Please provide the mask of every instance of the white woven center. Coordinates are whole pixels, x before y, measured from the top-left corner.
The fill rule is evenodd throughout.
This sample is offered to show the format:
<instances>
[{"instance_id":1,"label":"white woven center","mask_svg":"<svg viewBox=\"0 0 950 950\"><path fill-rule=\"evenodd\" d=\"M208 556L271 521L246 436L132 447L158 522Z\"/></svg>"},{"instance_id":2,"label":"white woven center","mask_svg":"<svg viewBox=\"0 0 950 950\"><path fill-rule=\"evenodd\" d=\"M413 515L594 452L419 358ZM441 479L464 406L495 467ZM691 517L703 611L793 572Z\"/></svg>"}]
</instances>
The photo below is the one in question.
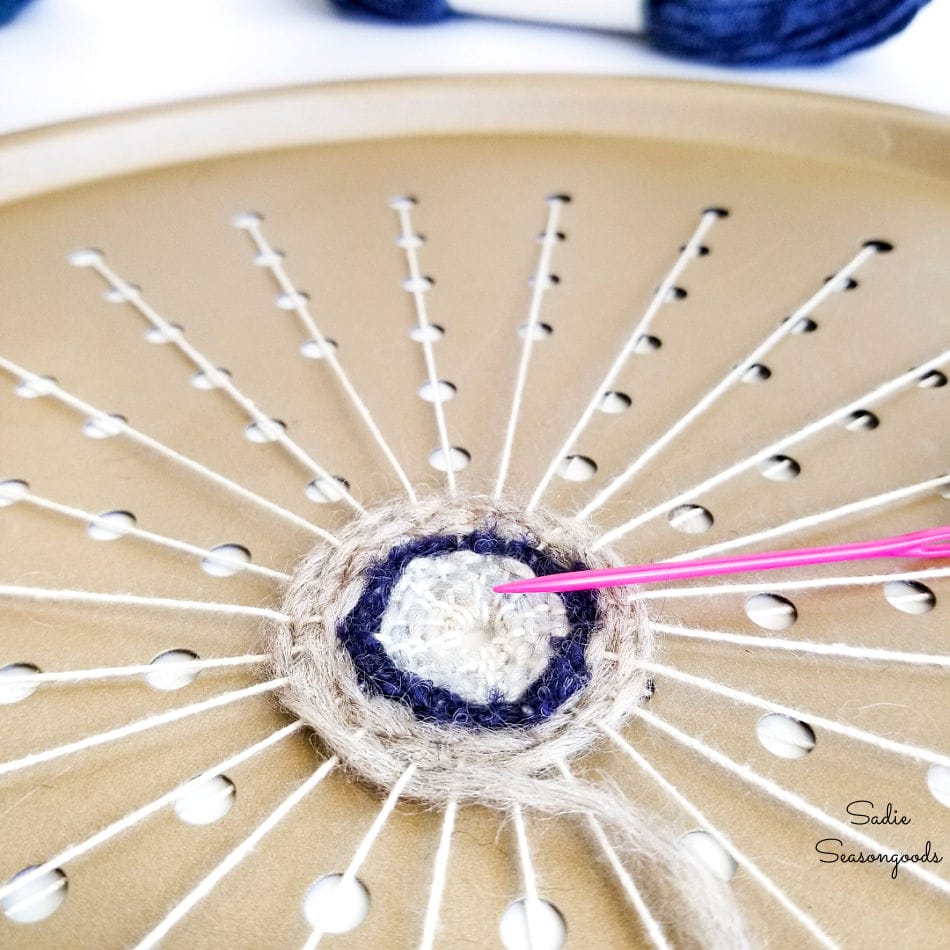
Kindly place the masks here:
<instances>
[{"instance_id":1,"label":"white woven center","mask_svg":"<svg viewBox=\"0 0 950 950\"><path fill-rule=\"evenodd\" d=\"M517 700L546 667L551 656L552 640L570 632L564 605L557 594L500 595L493 592L494 585L534 574L523 562L500 556L460 551L432 558L416 558L409 563L393 589L377 637L396 665L457 694L470 702L485 703L494 698Z\"/></svg>"}]
</instances>

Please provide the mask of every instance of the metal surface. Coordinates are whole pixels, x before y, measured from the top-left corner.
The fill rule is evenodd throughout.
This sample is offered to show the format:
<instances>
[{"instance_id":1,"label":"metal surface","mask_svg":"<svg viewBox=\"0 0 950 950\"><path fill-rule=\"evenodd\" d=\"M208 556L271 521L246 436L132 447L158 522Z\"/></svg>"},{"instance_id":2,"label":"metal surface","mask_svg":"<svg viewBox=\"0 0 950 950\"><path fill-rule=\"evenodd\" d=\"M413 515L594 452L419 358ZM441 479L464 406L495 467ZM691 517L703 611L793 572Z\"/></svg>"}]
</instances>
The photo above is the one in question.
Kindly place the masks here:
<instances>
[{"instance_id":1,"label":"metal surface","mask_svg":"<svg viewBox=\"0 0 950 950\"><path fill-rule=\"evenodd\" d=\"M57 378L62 386L330 530L348 517L342 505L315 505L303 495L309 476L274 445L247 441L244 417L219 393L190 386L191 368L171 346L145 342L143 321L128 304L107 301L96 275L65 263L68 252L90 244L218 366L369 505L399 486L322 361L300 358L301 331L231 216L254 208L291 275L414 482L441 485L427 458L437 443L431 405L417 396L424 374L390 197L413 193L423 271L437 281L427 296L430 318L447 331L435 347L440 376L458 388L445 410L453 443L472 453L462 490L490 489L509 407L547 194L570 193L552 265L561 282L544 296L542 319L554 332L535 346L509 487L517 496L531 491L706 206L729 208L680 282L689 295L663 306L653 330L663 347L632 358L615 386L634 400L622 415L597 414L576 450L597 462L596 478L579 484L556 478L544 500L557 510L575 511L872 238L896 245L862 266L856 290L834 294L814 315L818 332L787 337L769 357L770 380L736 387L594 518L608 529L948 347L950 172L944 123L891 109L788 94L650 82L498 79L342 85L233 98L14 136L2 144L7 202L0 210L0 355ZM47 399L23 400L4 376L0 404L4 478L24 478L36 493L97 512L127 508L142 527L205 546L237 541L261 564L289 571L311 538L119 439L87 439L76 416ZM64 907L40 925L0 924L3 946L120 946L137 940L319 761L309 742L297 736L233 772L237 804L222 822L193 828L166 811L67 868L70 889ZM637 723L628 737L844 945L939 946L946 942L947 904L915 879L873 866L820 865L813 845L830 832L751 791ZM259 699L0 779L0 877L36 863L286 722L270 700ZM656 560L947 472L948 388L912 388L882 403L874 432L832 427L792 450L803 471L787 483L750 471L699 499L716 517L708 534L684 535L660 518L617 545L626 560ZM334 774L172 933L168 946L299 946L307 936L301 897L319 875L342 870L379 805L376 794ZM893 847L950 849L947 811L926 791L925 768L825 733L805 759L777 760L755 740L756 711L661 679L651 709L845 819L848 801L891 802L912 824L875 830ZM663 661L790 705L943 751L950 726L946 679L935 671L667 640ZM261 578L210 578L194 560L129 539L96 543L76 524L20 504L0 509L0 582L273 605L278 595ZM45 671L146 662L165 649L190 649L204 657L256 651L261 632L256 622L126 608L2 603L0 663L32 662ZM0 711L3 761L255 681L254 670L203 673L192 686L164 694L140 682L46 688ZM530 821L542 893L565 913L569 946L640 946L640 927L580 828L560 821ZM367 922L332 945L402 947L418 940L440 821L402 804L360 873L373 898ZM512 832L492 814L463 809L451 856L441 941L446 946L492 946L500 913L520 889ZM934 653L950 653L950 585L933 580L937 609L916 617L893 609L878 587L790 593L800 614L791 636ZM947 500L935 494L790 537L786 547L908 531L946 522ZM741 594L652 604L661 621L756 634ZM806 946L806 935L741 873L732 884L759 933L775 946ZM684 832L694 827L608 747L587 762Z\"/></svg>"}]
</instances>

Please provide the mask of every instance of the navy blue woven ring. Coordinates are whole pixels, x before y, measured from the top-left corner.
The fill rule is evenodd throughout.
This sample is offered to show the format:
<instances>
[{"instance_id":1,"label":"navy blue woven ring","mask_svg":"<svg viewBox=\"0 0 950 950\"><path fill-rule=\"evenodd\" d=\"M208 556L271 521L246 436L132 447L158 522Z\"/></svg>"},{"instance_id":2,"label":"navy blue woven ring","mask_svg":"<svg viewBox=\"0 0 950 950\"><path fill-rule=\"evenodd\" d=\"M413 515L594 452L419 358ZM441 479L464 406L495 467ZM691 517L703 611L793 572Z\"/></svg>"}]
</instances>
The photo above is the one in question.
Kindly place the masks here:
<instances>
[{"instance_id":1,"label":"navy blue woven ring","mask_svg":"<svg viewBox=\"0 0 950 950\"><path fill-rule=\"evenodd\" d=\"M560 594L568 619L568 633L554 641L548 666L516 701L498 697L480 705L397 666L376 637L394 588L408 564L416 558L435 557L461 550L513 558L527 565L539 576L570 570L585 570L584 563L560 564L525 541L502 538L487 529L460 536L434 536L417 539L392 549L386 557L366 572L364 591L352 611L338 623L337 637L352 658L361 689L408 706L420 721L493 729L536 725L551 716L589 682L590 676L584 655L598 617L596 592L585 591Z\"/></svg>"}]
</instances>

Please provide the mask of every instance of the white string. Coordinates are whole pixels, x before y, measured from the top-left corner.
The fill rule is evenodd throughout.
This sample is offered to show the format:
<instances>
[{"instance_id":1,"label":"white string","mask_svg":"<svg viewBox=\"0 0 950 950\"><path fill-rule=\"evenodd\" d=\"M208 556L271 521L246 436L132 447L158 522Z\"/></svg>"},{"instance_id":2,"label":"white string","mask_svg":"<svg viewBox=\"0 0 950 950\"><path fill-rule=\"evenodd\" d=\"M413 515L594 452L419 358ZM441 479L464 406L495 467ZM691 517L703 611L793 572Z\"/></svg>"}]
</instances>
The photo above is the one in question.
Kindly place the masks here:
<instances>
[{"instance_id":1,"label":"white string","mask_svg":"<svg viewBox=\"0 0 950 950\"><path fill-rule=\"evenodd\" d=\"M199 776L186 780L170 791L124 816L77 844L68 847L42 864L23 873L15 880L0 887L0 901L34 880L90 852L119 834L142 823L153 814L174 803L190 788L207 781L232 769L302 728L303 723L298 721L272 733L264 739L204 771Z\"/></svg>"},{"instance_id":2,"label":"white string","mask_svg":"<svg viewBox=\"0 0 950 950\"><path fill-rule=\"evenodd\" d=\"M394 810L405 787L411 779L416 770L416 766L411 764L406 769L392 787L371 826L357 848L348 866L341 877L336 888L336 893L345 893L354 882L359 871L365 861L388 819ZM303 950L314 950L326 932L318 923L303 946Z\"/></svg>"},{"instance_id":3,"label":"white string","mask_svg":"<svg viewBox=\"0 0 950 950\"><path fill-rule=\"evenodd\" d=\"M451 796L446 803L439 843L435 858L422 936L418 950L432 950L438 926L442 898L447 879L449 855L457 810L457 800Z\"/></svg>"},{"instance_id":4,"label":"white string","mask_svg":"<svg viewBox=\"0 0 950 950\"><path fill-rule=\"evenodd\" d=\"M142 596L127 594L106 593L71 589L56 589L15 585L0 585L0 597L52 603L76 603L169 609L186 612L221 614L232 616L251 616L287 624L290 619L287 614L267 608L216 602L185 600Z\"/></svg>"},{"instance_id":5,"label":"white string","mask_svg":"<svg viewBox=\"0 0 950 950\"><path fill-rule=\"evenodd\" d=\"M856 399L780 439L693 487L621 525L606 532L599 537L593 547L597 549L616 540L648 521L684 502L690 500L756 465L760 462L842 420L854 412L881 401L898 391L916 383L923 374L939 368L950 361L950 350L946 350L938 356L880 385Z\"/></svg>"},{"instance_id":6,"label":"white string","mask_svg":"<svg viewBox=\"0 0 950 950\"><path fill-rule=\"evenodd\" d=\"M171 538L130 525L113 522L106 518L78 508L59 503L31 492L25 492L16 494L16 500L87 524L97 526L121 536L130 536L164 548L196 556L201 559L206 559L214 563L234 568L236 572L247 572L282 582L290 581L290 575L282 572L251 563L240 562L209 550L178 539ZM0 488L0 498L4 494Z\"/></svg>"},{"instance_id":7,"label":"white string","mask_svg":"<svg viewBox=\"0 0 950 950\"><path fill-rule=\"evenodd\" d=\"M224 693L207 700L153 715L140 720L63 745L0 764L0 776L8 774L69 755L128 737L188 718L197 714L232 704L238 701L280 688L288 682L287 678L277 678L238 690Z\"/></svg>"},{"instance_id":8,"label":"white string","mask_svg":"<svg viewBox=\"0 0 950 950\"><path fill-rule=\"evenodd\" d=\"M220 669L262 664L268 661L269 656L265 654L249 655L170 662L157 665L156 663L52 672L42 672L3 677L0 683L3 687L29 686L47 684L69 684L112 679L118 679L161 672L162 676L169 674L197 672L212 669Z\"/></svg>"},{"instance_id":9,"label":"white string","mask_svg":"<svg viewBox=\"0 0 950 950\"><path fill-rule=\"evenodd\" d=\"M627 897L633 906L641 921L652 946L658 950L673 950L660 925L650 910L637 886L627 871L609 840L601 824L593 814L587 813L587 819L592 832ZM562 775L569 780L578 781L562 760L556 763Z\"/></svg>"},{"instance_id":10,"label":"white string","mask_svg":"<svg viewBox=\"0 0 950 950\"><path fill-rule=\"evenodd\" d=\"M877 252L874 246L865 246L814 294L787 318L708 392L685 414L631 462L629 466L577 513L576 518L588 518L698 418L711 408L723 395L741 380L750 367L760 362L780 341L793 332L797 324L812 313L818 306L831 296L871 257Z\"/></svg>"},{"instance_id":11,"label":"white string","mask_svg":"<svg viewBox=\"0 0 950 950\"><path fill-rule=\"evenodd\" d=\"M838 945L820 926L813 918L796 905L774 881L769 877L749 858L684 795L626 740L610 726L602 723L601 728L614 743L636 764L656 781L667 794L720 844L747 873L792 916L814 936L819 944L831 950L836 950Z\"/></svg>"},{"instance_id":12,"label":"white string","mask_svg":"<svg viewBox=\"0 0 950 950\"><path fill-rule=\"evenodd\" d=\"M212 892L216 885L250 855L263 838L279 824L329 773L338 763L337 757L333 757L325 762L303 783L296 789L246 838L236 847L190 892L177 904L159 924L136 945L136 950L146 950L159 944L178 923L197 905Z\"/></svg>"},{"instance_id":13,"label":"white string","mask_svg":"<svg viewBox=\"0 0 950 950\"><path fill-rule=\"evenodd\" d=\"M500 459L496 483L492 497L496 500L501 496L507 477L511 461L514 443L527 377L528 369L535 341L535 334L539 321L543 295L550 280L550 262L554 246L558 242L557 230L564 199L556 196L548 198L548 216L534 278L528 319L526 324L521 355L515 385L511 409Z\"/></svg>"},{"instance_id":14,"label":"white string","mask_svg":"<svg viewBox=\"0 0 950 950\"><path fill-rule=\"evenodd\" d=\"M535 950L536 942L535 936L538 931L538 927L536 917L539 901L536 876L524 823L522 807L519 803L514 803L511 809L516 838L525 896L523 904L526 933L526 942L528 950Z\"/></svg>"},{"instance_id":15,"label":"white string","mask_svg":"<svg viewBox=\"0 0 950 950\"><path fill-rule=\"evenodd\" d=\"M447 484L450 494L454 496L456 492L456 479L451 457L451 445L449 439L439 378L436 367L433 345L428 329L431 325L428 318L424 290L422 285L423 277L414 240L416 236L412 226L410 207L412 199L397 199L392 204L398 215L402 241L410 276L411 288L424 357L433 403L439 440L444 459Z\"/></svg>"},{"instance_id":16,"label":"white string","mask_svg":"<svg viewBox=\"0 0 950 950\"><path fill-rule=\"evenodd\" d=\"M210 379L264 431L308 471L338 487L342 499L360 514L364 509L341 483L285 433L282 427L274 423L271 418L260 410L254 402L238 389L227 374L220 372L215 365L185 338L183 331L174 327L145 301L139 290L125 281L100 260L90 266L127 302L201 371Z\"/></svg>"},{"instance_id":17,"label":"white string","mask_svg":"<svg viewBox=\"0 0 950 950\"><path fill-rule=\"evenodd\" d=\"M950 767L950 756L917 746L892 740L844 723L780 704L753 694L733 688L704 677L692 675L680 670L657 663L644 661L641 666L649 671L725 697L744 704L753 706L797 720L872 746L881 750L916 760Z\"/></svg>"},{"instance_id":18,"label":"white string","mask_svg":"<svg viewBox=\"0 0 950 950\"><path fill-rule=\"evenodd\" d=\"M674 561L705 558L738 547L742 547L788 534L806 530L831 521L927 493L945 486L950 486L950 474L917 483L808 516L796 519L775 527L689 551L667 560Z\"/></svg>"},{"instance_id":19,"label":"white string","mask_svg":"<svg viewBox=\"0 0 950 950\"><path fill-rule=\"evenodd\" d=\"M754 636L656 623L654 627L656 631L671 636L776 650L790 651L807 655L840 657L845 658L889 662L896 662L922 666L950 667L950 655L939 655L903 652L837 643L828 644L811 641L786 639L769 636Z\"/></svg>"},{"instance_id":20,"label":"white string","mask_svg":"<svg viewBox=\"0 0 950 950\"><path fill-rule=\"evenodd\" d=\"M91 421L110 425L117 434L210 481L222 488L338 546L339 542L334 536L320 527L195 460L173 449L132 426L123 418L100 409L72 394L48 378L43 378L0 356L0 367L27 384L41 381L44 388L43 392Z\"/></svg>"},{"instance_id":21,"label":"white string","mask_svg":"<svg viewBox=\"0 0 950 950\"><path fill-rule=\"evenodd\" d=\"M719 751L692 737L644 709L639 707L632 709L633 713L695 752L790 807L837 832L844 838L848 838L875 853L896 854L896 850L858 831L851 825L840 821L796 794L754 771L749 766L740 764ZM946 894L950 894L950 882L930 872L911 862L907 862L902 865L905 871Z\"/></svg>"},{"instance_id":22,"label":"white string","mask_svg":"<svg viewBox=\"0 0 950 950\"><path fill-rule=\"evenodd\" d=\"M736 584L723 583L705 586L683 587L659 590L638 590L634 596L639 600L660 600L710 596L723 594L750 593L816 589L855 586L872 586L889 582L931 579L950 576L950 568L931 568L922 570L879 574L793 580Z\"/></svg>"},{"instance_id":23,"label":"white string","mask_svg":"<svg viewBox=\"0 0 950 950\"><path fill-rule=\"evenodd\" d=\"M308 335L317 342L323 356L340 385L356 409L373 438L393 469L411 501L416 502L415 492L404 469L383 435L369 408L343 368L332 347L311 314L306 296L294 287L278 255L264 238L259 221L253 221L244 226L260 253L266 257L267 267L281 290L293 304L293 309Z\"/></svg>"},{"instance_id":24,"label":"white string","mask_svg":"<svg viewBox=\"0 0 950 950\"><path fill-rule=\"evenodd\" d=\"M641 339L648 331L652 323L690 261L699 255L702 241L713 224L722 215L717 210L710 210L703 213L695 231L681 251L674 264L653 295L648 306L609 368L574 427L555 454L526 506L526 511L531 511L539 502L557 471L559 464L570 452L596 413L605 393L609 391Z\"/></svg>"}]
</instances>

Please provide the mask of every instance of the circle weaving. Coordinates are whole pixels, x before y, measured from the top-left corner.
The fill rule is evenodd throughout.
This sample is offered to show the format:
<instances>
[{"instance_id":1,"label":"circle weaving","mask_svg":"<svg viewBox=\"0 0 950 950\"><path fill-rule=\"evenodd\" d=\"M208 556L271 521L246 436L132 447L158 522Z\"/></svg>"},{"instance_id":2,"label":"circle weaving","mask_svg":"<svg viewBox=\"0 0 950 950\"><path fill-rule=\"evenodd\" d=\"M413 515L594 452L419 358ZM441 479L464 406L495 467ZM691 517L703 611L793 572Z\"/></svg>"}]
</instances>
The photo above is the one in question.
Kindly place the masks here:
<instances>
[{"instance_id":1,"label":"circle weaving","mask_svg":"<svg viewBox=\"0 0 950 950\"><path fill-rule=\"evenodd\" d=\"M354 610L341 621L337 633L353 662L363 689L402 702L423 720L492 728L535 724L547 718L589 682L584 652L597 618L596 596L588 592L564 595L561 599L545 597L540 604L524 596L509 606L484 583L494 576L496 584L522 575L516 565L526 565L534 575L583 568L582 564L563 565L524 542L480 530L461 536L422 537L395 548L367 572L366 588ZM400 667L400 658L428 675ZM465 691L461 695L447 686L457 682Z\"/></svg>"},{"instance_id":2,"label":"circle weaving","mask_svg":"<svg viewBox=\"0 0 950 950\"><path fill-rule=\"evenodd\" d=\"M277 675L289 677L282 702L311 726L332 750L374 784L390 787L411 761L417 765L414 794L434 802L461 791L474 772L478 784L507 781L507 768L515 764L530 776L549 774L556 759L573 757L597 739L596 721L605 718L620 725L648 693L647 677L638 665L651 651L652 636L645 615L628 590L507 598L491 593L491 586L514 577L613 564L612 555L592 552L583 531L539 510L527 517L517 506L478 496L463 500L436 494L413 505L401 500L378 506L340 531L341 546L333 551L319 545L297 568L283 605L292 622L278 629L271 640Z\"/></svg>"}]
</instances>

